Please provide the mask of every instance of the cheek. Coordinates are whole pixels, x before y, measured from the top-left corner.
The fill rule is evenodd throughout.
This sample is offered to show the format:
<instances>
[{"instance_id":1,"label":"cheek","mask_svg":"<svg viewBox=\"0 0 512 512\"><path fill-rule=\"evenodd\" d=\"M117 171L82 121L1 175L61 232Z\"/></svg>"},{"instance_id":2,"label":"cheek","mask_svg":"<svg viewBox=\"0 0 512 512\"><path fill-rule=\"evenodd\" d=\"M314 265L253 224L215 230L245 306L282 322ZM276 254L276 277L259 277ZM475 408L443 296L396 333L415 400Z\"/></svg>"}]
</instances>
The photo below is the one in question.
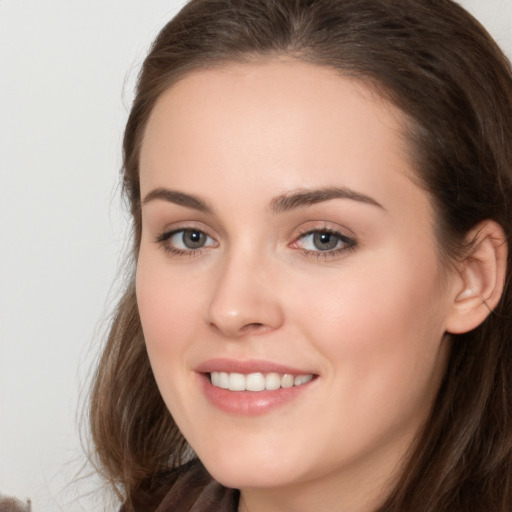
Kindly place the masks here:
<instances>
[{"instance_id":1,"label":"cheek","mask_svg":"<svg viewBox=\"0 0 512 512\"><path fill-rule=\"evenodd\" d=\"M156 382L165 403L176 419L194 417L194 411L190 410L191 404L187 397L192 396L194 391L189 377L190 371L186 363L190 348L197 337L197 327L199 323L199 309L197 288L191 281L183 279L183 273L171 272L165 261L160 262L159 258L149 257L141 250L137 267L136 284L137 302L148 355Z\"/></svg>"},{"instance_id":2,"label":"cheek","mask_svg":"<svg viewBox=\"0 0 512 512\"><path fill-rule=\"evenodd\" d=\"M318 348L329 362L329 374L352 414L362 424L374 424L379 415L387 421L394 421L425 410L430 404L438 388L444 369L448 345L443 342L445 312L447 306L439 288L436 258L406 264L395 256L376 260L379 264L363 265L364 272L351 267L337 282L327 283L299 309L308 308L308 318L315 320L302 325L307 337L314 340ZM389 417L389 410L394 418Z\"/></svg>"},{"instance_id":3,"label":"cheek","mask_svg":"<svg viewBox=\"0 0 512 512\"><path fill-rule=\"evenodd\" d=\"M311 312L306 318L319 319L314 324L316 328L323 330L332 341L343 339L353 348L360 347L363 351L370 346L377 350L380 344L400 343L406 340L394 337L398 333L409 334L411 343L414 338L429 338L429 334L439 334L439 324L447 307L444 294L439 283L441 279L438 262L434 255L417 258L417 251L409 257L405 251L389 250L376 255L372 254L359 259L339 270L335 276L329 275L315 283L316 275L301 287L309 292L298 295L306 300L297 308Z\"/></svg>"},{"instance_id":4,"label":"cheek","mask_svg":"<svg viewBox=\"0 0 512 512\"><path fill-rule=\"evenodd\" d=\"M147 348L155 373L158 373L158 366L180 361L178 358L169 357L183 350L187 342L191 337L191 332L197 324L197 313L198 305L197 290L191 283L189 287L179 281L179 277L170 272L164 263L159 263L157 258L149 259L142 250L138 262L136 280L136 290L138 307Z\"/></svg>"}]
</instances>

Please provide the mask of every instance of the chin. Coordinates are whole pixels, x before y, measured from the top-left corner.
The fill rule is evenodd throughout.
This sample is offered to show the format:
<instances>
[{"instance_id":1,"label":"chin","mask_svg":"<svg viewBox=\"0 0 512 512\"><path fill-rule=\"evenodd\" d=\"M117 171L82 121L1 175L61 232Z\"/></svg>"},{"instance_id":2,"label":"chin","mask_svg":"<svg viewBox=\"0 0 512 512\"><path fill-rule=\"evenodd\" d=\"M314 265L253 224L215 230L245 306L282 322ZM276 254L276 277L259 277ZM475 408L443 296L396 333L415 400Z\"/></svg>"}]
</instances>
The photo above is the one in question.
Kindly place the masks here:
<instances>
[{"instance_id":1,"label":"chin","mask_svg":"<svg viewBox=\"0 0 512 512\"><path fill-rule=\"evenodd\" d=\"M211 469L207 467L207 469L213 478L225 487L239 489L258 489L281 487L291 483L288 479L281 478L281 475L277 475L273 472L270 472L256 468L252 468L245 471L237 471L232 468L225 470L214 468Z\"/></svg>"},{"instance_id":2,"label":"chin","mask_svg":"<svg viewBox=\"0 0 512 512\"><path fill-rule=\"evenodd\" d=\"M211 461L201 459L204 465L212 477L217 481L226 487L239 489L258 488L268 488L285 486L300 478L297 473L292 471L275 460L271 461L256 461L237 453L236 457L227 457Z\"/></svg>"}]
</instances>

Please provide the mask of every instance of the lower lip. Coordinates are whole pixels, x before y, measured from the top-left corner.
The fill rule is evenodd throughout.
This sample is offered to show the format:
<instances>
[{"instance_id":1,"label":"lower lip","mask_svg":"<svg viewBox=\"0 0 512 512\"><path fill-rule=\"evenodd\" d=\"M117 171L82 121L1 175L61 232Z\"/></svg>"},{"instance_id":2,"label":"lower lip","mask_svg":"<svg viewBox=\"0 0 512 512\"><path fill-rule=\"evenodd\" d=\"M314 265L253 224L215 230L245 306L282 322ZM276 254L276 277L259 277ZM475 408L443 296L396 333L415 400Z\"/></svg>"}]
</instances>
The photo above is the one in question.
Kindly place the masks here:
<instances>
[{"instance_id":1,"label":"lower lip","mask_svg":"<svg viewBox=\"0 0 512 512\"><path fill-rule=\"evenodd\" d=\"M231 391L211 385L209 376L205 374L201 374L201 382L204 393L209 401L216 407L225 412L243 416L252 416L261 415L286 404L290 402L299 396L304 392L315 382L315 378L307 383L289 388L281 388L277 390L253 392L251 391Z\"/></svg>"}]
</instances>

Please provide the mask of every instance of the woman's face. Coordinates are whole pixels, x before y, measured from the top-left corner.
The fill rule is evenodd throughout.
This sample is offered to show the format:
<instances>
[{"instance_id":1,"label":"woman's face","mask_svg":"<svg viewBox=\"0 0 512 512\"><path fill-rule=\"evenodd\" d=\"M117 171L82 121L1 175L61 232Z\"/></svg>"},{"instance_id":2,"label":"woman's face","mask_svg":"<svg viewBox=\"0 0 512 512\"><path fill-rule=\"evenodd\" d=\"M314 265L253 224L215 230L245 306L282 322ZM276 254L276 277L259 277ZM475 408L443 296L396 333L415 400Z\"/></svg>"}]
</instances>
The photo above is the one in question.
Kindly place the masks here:
<instances>
[{"instance_id":1,"label":"woman's face","mask_svg":"<svg viewBox=\"0 0 512 512\"><path fill-rule=\"evenodd\" d=\"M150 117L141 150L142 237L137 270L137 298L150 360L160 391L179 428L212 475L225 485L242 488L286 487L316 481L346 482L358 475L369 482L382 481L391 474L429 412L442 377L449 348L445 333L453 295L453 279L442 270L434 236L434 221L428 195L411 180L413 171L401 133L405 128L403 115L359 82L309 64L279 60L192 72L162 95Z\"/></svg>"}]
</instances>

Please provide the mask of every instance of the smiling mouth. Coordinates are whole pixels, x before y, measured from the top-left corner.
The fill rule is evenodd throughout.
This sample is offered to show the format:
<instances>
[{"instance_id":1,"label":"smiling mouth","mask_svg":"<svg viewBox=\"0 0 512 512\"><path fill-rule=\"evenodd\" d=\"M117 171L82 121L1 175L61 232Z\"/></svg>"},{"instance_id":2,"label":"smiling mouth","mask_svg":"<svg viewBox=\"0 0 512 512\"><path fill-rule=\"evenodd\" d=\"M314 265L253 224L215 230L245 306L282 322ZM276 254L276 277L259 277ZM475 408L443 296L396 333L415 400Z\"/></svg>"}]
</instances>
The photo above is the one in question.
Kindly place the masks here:
<instances>
[{"instance_id":1,"label":"smiling mouth","mask_svg":"<svg viewBox=\"0 0 512 512\"><path fill-rule=\"evenodd\" d=\"M291 388L295 386L300 386L309 382L314 378L313 374L296 375L288 374L282 374L273 372L269 373L252 373L248 374L223 372L214 371L209 373L211 385L215 387L232 391L250 391L254 392L265 391L274 391L274 390Z\"/></svg>"}]
</instances>

